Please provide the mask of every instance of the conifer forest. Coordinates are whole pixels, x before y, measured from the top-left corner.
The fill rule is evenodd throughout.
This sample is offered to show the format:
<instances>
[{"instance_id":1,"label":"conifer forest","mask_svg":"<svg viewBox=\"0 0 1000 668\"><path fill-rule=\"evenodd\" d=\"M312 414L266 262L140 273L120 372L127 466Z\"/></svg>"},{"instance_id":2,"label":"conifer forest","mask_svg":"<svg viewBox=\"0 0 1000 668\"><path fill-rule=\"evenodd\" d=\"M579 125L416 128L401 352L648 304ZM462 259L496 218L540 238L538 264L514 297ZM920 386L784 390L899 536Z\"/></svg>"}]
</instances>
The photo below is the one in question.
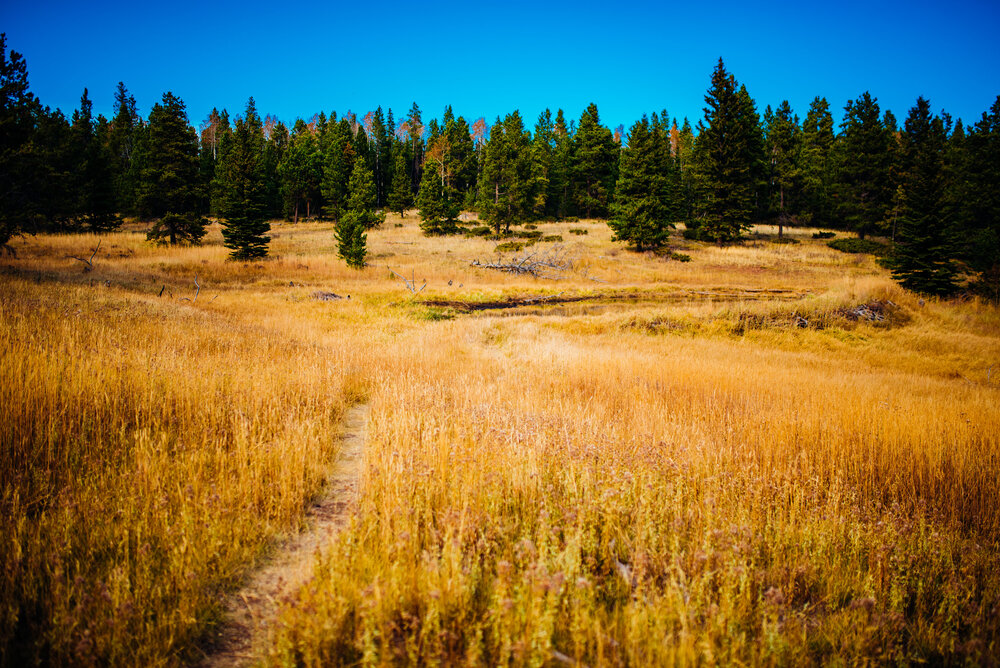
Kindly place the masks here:
<instances>
[{"instance_id":1,"label":"conifer forest","mask_svg":"<svg viewBox=\"0 0 1000 668\"><path fill-rule=\"evenodd\" d=\"M1000 642L1000 96L977 118L952 118L947 101L917 96L902 119L880 104L875 89L843 101L816 96L806 109L755 97L721 58L705 74L702 116L673 117L669 98L625 126L609 127L595 103L522 117L514 90L508 114L483 118L470 98L439 108L304 109L300 118L277 118L254 101L196 118L175 91L139 103L124 81L109 91L83 89L72 113L50 107L31 90L28 62L0 36L0 666L390 666L999 665ZM114 99L110 118L94 111L103 96Z\"/></svg>"}]
</instances>

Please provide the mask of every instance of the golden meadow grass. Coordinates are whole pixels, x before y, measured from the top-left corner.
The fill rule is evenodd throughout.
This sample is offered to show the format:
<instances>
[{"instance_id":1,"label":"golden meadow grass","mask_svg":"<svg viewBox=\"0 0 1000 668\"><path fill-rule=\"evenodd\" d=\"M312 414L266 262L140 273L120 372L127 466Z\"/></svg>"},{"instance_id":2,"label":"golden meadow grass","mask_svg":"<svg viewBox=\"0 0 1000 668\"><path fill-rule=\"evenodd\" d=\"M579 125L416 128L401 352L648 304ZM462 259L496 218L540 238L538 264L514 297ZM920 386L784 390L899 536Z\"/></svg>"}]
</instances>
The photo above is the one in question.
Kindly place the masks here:
<instances>
[{"instance_id":1,"label":"golden meadow grass","mask_svg":"<svg viewBox=\"0 0 1000 668\"><path fill-rule=\"evenodd\" d=\"M151 247L132 231L103 237L92 273L67 255L90 256L96 236L32 236L17 243L18 257L3 259L0 295L3 580L0 625L4 662L176 665L195 660L221 609L221 593L233 588L279 533L296 528L336 454L340 415L352 401L369 401L372 413L357 517L317 561L315 579L286 602L259 661L274 665L500 665L961 661L986 662L1000 655L1000 507L998 476L1000 318L996 307L975 302L922 302L898 289L870 258L839 254L797 229L798 246L755 241L736 247L691 246L689 264L619 249L599 221L539 227L563 236L575 269L558 282L471 269L469 260L491 256L495 241L421 236L413 218L391 218L369 236L370 268L355 273L337 259L329 224L276 225L271 260L252 266L227 262L215 230L202 248ZM589 302L463 314L417 301L475 301L559 293L593 296ZM899 306L884 324L849 320L844 310L875 301ZM385 267L429 284L415 299ZM351 295L351 301L317 302L316 289Z\"/></svg>"}]
</instances>

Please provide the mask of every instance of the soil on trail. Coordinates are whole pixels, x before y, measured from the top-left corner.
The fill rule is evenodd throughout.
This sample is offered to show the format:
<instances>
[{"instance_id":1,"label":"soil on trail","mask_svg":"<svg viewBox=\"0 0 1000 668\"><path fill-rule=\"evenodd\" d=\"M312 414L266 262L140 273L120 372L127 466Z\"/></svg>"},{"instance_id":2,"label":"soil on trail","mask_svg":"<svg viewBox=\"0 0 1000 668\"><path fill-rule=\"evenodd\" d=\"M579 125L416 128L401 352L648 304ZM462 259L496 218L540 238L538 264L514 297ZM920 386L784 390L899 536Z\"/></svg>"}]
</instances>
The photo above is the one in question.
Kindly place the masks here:
<instances>
[{"instance_id":1,"label":"soil on trail","mask_svg":"<svg viewBox=\"0 0 1000 668\"><path fill-rule=\"evenodd\" d=\"M292 536L278 546L273 556L258 570L251 574L245 586L230 597L226 605L225 620L207 650L206 656L197 665L207 668L227 668L249 664L255 657L254 644L265 639L283 598L300 588L311 576L316 552L326 545L347 523L357 496L358 480L368 421L368 404L358 404L348 409L345 415L339 457L328 478L323 494L309 510L307 515L308 527L304 532Z\"/></svg>"}]
</instances>

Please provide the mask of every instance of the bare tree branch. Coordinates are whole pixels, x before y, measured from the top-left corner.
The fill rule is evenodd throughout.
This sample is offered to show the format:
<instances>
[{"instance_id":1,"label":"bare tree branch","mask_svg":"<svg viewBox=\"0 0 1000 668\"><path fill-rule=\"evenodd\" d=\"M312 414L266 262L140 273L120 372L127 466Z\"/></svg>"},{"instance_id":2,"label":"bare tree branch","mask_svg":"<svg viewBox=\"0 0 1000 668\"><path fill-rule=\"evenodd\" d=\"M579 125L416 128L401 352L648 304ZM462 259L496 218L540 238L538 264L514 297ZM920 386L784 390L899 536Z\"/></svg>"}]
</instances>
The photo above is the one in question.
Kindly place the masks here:
<instances>
[{"instance_id":1,"label":"bare tree branch","mask_svg":"<svg viewBox=\"0 0 1000 668\"><path fill-rule=\"evenodd\" d=\"M84 263L87 267L83 271L91 271L93 268L93 260L96 254L100 247L102 240L99 240L98 243L89 259L86 259L74 256L68 256L72 259L74 259Z\"/></svg>"}]
</instances>

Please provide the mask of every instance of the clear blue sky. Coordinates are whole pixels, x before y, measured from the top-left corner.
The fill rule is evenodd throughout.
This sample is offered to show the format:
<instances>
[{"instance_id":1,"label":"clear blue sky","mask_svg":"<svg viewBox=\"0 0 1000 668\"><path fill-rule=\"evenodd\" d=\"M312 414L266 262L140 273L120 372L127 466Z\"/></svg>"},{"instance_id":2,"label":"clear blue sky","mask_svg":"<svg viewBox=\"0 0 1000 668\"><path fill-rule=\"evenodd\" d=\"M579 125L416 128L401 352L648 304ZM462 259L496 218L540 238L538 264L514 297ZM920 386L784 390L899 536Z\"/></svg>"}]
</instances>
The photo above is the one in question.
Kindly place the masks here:
<instances>
[{"instance_id":1,"label":"clear blue sky","mask_svg":"<svg viewBox=\"0 0 1000 668\"><path fill-rule=\"evenodd\" d=\"M372 2L196 2L184 0L168 3L1 0L0 31L7 32L8 46L27 57L31 89L45 104L71 112L87 86L97 112L110 116L116 82L124 81L144 114L170 89L186 102L191 122L197 126L214 106L239 113L253 94L261 113L272 113L287 122L322 110L363 114L379 105L392 108L398 120L416 100L426 121L441 114L446 103L468 118L493 118L518 108L530 126L544 107L561 108L573 119L593 100L606 126L629 125L642 114L664 108L674 117L700 118L712 69L720 55L762 110L787 98L801 117L815 95L828 97L838 124L845 101L869 90L902 121L919 94L969 124L978 119L1000 92L1000 0L959 0L949 3L906 0L855 2L659 2L523 1L489 3L376 1Z\"/></svg>"}]
</instances>

